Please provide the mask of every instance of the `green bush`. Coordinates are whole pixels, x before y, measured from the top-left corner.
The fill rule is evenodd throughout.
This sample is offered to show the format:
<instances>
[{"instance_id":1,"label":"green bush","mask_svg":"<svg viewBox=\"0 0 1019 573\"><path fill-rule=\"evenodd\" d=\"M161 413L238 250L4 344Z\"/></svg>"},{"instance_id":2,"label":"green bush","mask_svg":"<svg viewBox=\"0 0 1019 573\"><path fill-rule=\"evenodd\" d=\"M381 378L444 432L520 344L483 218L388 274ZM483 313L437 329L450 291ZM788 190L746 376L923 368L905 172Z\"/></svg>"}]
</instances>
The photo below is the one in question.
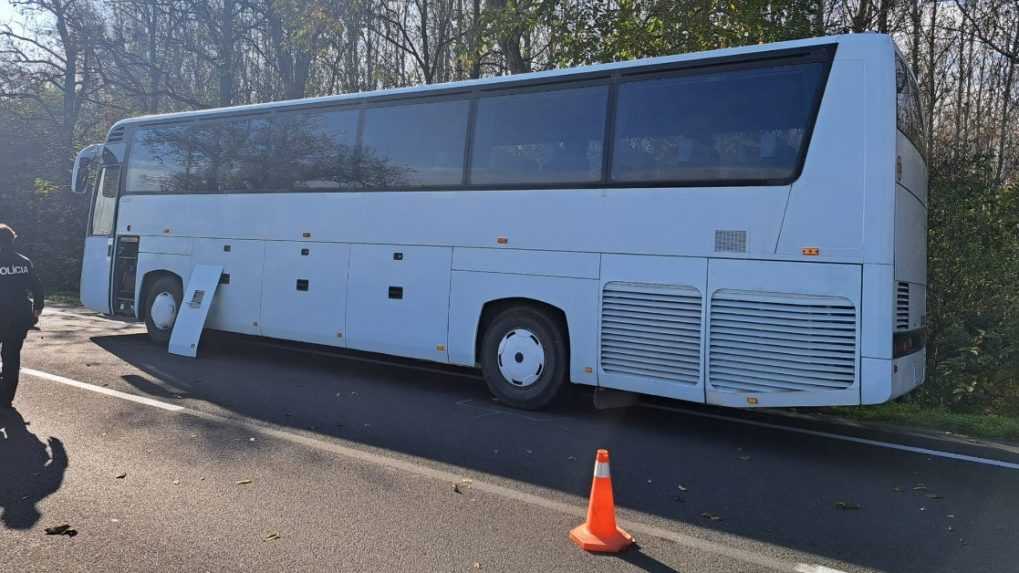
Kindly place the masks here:
<instances>
[{"instance_id":1,"label":"green bush","mask_svg":"<svg viewBox=\"0 0 1019 573\"><path fill-rule=\"evenodd\" d=\"M1019 183L1004 188L993 180L993 165L989 158L971 157L933 162L930 184L929 280L928 303L930 334L928 349L929 374L927 383L907 399L932 406L947 407L957 412L1019 414L1019 287Z\"/></svg>"}]
</instances>

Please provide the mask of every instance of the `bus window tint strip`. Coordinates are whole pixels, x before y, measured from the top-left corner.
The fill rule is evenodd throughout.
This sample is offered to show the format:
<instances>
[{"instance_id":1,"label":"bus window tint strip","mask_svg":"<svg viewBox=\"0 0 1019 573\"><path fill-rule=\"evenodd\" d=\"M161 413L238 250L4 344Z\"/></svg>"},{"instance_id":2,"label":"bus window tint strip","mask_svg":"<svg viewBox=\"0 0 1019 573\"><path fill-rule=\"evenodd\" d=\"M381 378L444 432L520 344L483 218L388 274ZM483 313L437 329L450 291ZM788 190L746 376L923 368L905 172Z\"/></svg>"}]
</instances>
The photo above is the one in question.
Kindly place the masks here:
<instances>
[{"instance_id":1,"label":"bus window tint strip","mask_svg":"<svg viewBox=\"0 0 1019 573\"><path fill-rule=\"evenodd\" d=\"M824 71L822 64L812 64L646 79L624 83L619 87L618 108L613 146L612 180L624 182L709 182L786 181L796 176L808 128L813 118L814 98Z\"/></svg>"},{"instance_id":2,"label":"bus window tint strip","mask_svg":"<svg viewBox=\"0 0 1019 573\"><path fill-rule=\"evenodd\" d=\"M476 189L706 186L787 184L799 176L834 50L827 47L812 54L678 70L665 69L611 80L615 94L610 104L608 79L584 84L569 82L460 94L425 101L401 100L365 106L357 103L340 108L289 109L242 116L192 120L184 124L143 126L133 129L125 192L139 194L431 189ZM922 127L917 108L900 108L900 123ZM475 116L468 135L472 105Z\"/></svg>"}]
</instances>

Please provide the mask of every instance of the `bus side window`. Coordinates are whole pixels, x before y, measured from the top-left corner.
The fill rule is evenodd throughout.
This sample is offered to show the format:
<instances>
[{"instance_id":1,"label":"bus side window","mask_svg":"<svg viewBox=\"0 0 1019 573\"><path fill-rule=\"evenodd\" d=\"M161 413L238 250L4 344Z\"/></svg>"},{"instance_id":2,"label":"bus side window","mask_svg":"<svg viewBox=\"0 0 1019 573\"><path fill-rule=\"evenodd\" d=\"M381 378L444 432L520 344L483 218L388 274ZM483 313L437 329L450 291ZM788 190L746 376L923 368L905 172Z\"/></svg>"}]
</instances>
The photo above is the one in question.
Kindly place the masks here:
<instances>
[{"instance_id":1,"label":"bus side window","mask_svg":"<svg viewBox=\"0 0 1019 573\"><path fill-rule=\"evenodd\" d=\"M132 140L130 155L128 162L125 189L125 193L180 193L185 191L188 151L187 142L182 128L177 126L156 126L136 130Z\"/></svg>"},{"instance_id":2,"label":"bus side window","mask_svg":"<svg viewBox=\"0 0 1019 573\"><path fill-rule=\"evenodd\" d=\"M366 187L374 188L437 186L452 186L462 184L464 153L470 104L466 99L417 104L396 105L368 108L365 113L360 170L360 176Z\"/></svg>"},{"instance_id":3,"label":"bus side window","mask_svg":"<svg viewBox=\"0 0 1019 573\"><path fill-rule=\"evenodd\" d=\"M335 190L360 187L356 181L355 166L358 111L350 109L309 112L291 112L279 114L273 119L271 142L272 148L266 186L270 191L314 191Z\"/></svg>"},{"instance_id":4,"label":"bus side window","mask_svg":"<svg viewBox=\"0 0 1019 573\"><path fill-rule=\"evenodd\" d=\"M696 74L669 75L623 82L619 87L612 164L612 180L619 182L668 182L700 184L787 180L796 174L813 117L823 70L822 65L814 63Z\"/></svg>"},{"instance_id":5,"label":"bus side window","mask_svg":"<svg viewBox=\"0 0 1019 573\"><path fill-rule=\"evenodd\" d=\"M608 98L608 86L595 86L482 97L479 101L475 131L472 147L470 183L492 185L590 183L601 179L603 138Z\"/></svg>"}]
</instances>

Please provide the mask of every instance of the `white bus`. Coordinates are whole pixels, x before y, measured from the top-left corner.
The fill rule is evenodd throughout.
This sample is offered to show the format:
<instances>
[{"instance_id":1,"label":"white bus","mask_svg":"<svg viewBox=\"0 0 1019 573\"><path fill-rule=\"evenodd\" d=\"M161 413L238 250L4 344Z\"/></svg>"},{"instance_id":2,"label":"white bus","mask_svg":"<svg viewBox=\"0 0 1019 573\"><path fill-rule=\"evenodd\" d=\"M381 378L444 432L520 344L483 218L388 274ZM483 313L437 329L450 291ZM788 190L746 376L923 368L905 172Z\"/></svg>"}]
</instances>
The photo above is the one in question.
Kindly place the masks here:
<instances>
[{"instance_id":1,"label":"white bus","mask_svg":"<svg viewBox=\"0 0 1019 573\"><path fill-rule=\"evenodd\" d=\"M212 329L481 368L494 396L522 409L545 407L568 382L738 408L882 403L915 388L925 377L927 173L924 152L925 133L916 84L889 36L863 33L437 85L126 119L113 126L105 143L81 152L73 185L94 195L81 279L81 301L98 312L143 318L154 341L166 343L193 267L211 263L225 268L207 324Z\"/></svg>"}]
</instances>

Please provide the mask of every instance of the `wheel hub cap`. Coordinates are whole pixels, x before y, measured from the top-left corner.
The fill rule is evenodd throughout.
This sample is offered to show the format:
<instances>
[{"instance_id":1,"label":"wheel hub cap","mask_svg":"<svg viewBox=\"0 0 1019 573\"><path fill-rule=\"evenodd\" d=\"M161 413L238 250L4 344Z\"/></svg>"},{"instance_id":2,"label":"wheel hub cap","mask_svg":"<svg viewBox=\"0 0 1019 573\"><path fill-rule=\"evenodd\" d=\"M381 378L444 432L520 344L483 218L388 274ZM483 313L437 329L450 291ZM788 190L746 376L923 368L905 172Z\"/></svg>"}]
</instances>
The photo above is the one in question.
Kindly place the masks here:
<instances>
[{"instance_id":1,"label":"wheel hub cap","mask_svg":"<svg viewBox=\"0 0 1019 573\"><path fill-rule=\"evenodd\" d=\"M533 333L525 329L516 329L507 333L502 339L498 348L498 358L499 370L506 381L517 387L524 387L532 385L540 378L545 366L545 353L542 344Z\"/></svg>"},{"instance_id":2,"label":"wheel hub cap","mask_svg":"<svg viewBox=\"0 0 1019 573\"><path fill-rule=\"evenodd\" d=\"M150 309L150 315L153 325L160 330L167 330L173 325L177 311L177 304L172 294L168 292L162 292L155 297Z\"/></svg>"}]
</instances>

